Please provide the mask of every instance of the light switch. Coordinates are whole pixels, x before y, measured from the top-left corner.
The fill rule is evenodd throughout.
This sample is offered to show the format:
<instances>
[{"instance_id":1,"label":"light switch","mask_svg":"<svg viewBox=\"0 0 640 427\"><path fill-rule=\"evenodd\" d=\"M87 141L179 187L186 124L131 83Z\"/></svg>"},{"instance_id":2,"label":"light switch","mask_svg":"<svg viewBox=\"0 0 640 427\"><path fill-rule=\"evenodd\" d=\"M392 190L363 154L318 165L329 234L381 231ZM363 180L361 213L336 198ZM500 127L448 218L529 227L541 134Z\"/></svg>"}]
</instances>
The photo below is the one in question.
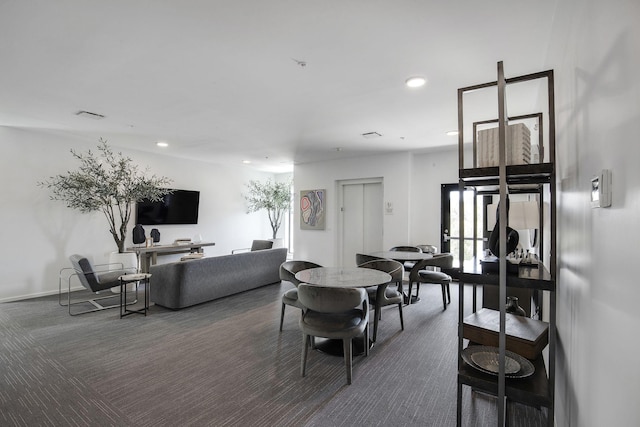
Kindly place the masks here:
<instances>
[{"instance_id":1,"label":"light switch","mask_svg":"<svg viewBox=\"0 0 640 427\"><path fill-rule=\"evenodd\" d=\"M591 179L591 208L606 207L610 207L612 202L611 177L611 171L607 169L603 169L599 175Z\"/></svg>"}]
</instances>

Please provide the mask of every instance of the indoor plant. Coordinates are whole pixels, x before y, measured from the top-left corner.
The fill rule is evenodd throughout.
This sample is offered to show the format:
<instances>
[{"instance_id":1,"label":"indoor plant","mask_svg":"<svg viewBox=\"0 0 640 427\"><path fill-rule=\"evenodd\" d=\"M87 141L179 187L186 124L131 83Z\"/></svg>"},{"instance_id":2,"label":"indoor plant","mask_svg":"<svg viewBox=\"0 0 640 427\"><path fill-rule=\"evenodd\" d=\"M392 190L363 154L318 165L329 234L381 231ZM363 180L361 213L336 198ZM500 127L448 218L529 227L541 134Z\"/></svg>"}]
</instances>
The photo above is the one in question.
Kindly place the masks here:
<instances>
[{"instance_id":1,"label":"indoor plant","mask_svg":"<svg viewBox=\"0 0 640 427\"><path fill-rule=\"evenodd\" d=\"M54 176L37 184L52 191L51 199L65 202L67 206L85 213L96 211L102 212L108 220L109 230L118 248L118 253L125 253L125 241L133 203L143 199L158 200L171 191L163 187L171 182L167 177L147 176L147 169L142 173L132 159L124 156L120 153L114 153L108 145L106 140L100 138L98 148L99 153L95 154L90 149L85 153L81 153L71 150L72 155L81 163L77 170Z\"/></svg>"},{"instance_id":2,"label":"indoor plant","mask_svg":"<svg viewBox=\"0 0 640 427\"><path fill-rule=\"evenodd\" d=\"M285 182L276 182L268 180L264 183L252 180L247 184L248 190L248 194L244 196L248 203L247 213L255 212L266 208L273 233L272 239L275 239L282 222L284 216L284 212L290 208L291 196L291 184L289 181Z\"/></svg>"}]
</instances>

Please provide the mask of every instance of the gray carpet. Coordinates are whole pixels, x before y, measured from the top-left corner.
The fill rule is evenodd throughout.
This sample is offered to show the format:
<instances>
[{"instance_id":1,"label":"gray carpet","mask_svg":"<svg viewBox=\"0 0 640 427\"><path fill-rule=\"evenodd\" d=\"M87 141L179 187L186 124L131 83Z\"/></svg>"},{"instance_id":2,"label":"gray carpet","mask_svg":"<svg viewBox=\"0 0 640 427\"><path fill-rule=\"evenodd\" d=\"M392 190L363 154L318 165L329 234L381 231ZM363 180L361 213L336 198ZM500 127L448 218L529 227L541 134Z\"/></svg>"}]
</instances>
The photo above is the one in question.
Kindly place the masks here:
<instances>
[{"instance_id":1,"label":"gray carpet","mask_svg":"<svg viewBox=\"0 0 640 427\"><path fill-rule=\"evenodd\" d=\"M400 331L397 308L384 308L376 345L368 357L354 357L354 383L347 387L343 359L315 351L310 353L306 378L299 376L301 335L297 328L298 311L288 306L283 332L279 333L280 294L293 285L284 282L179 311L170 311L154 305L147 317L135 315L120 319L117 309L71 317L57 302L57 296L0 304L0 426L450 426L455 425L456 403L456 362L457 286L452 286L452 303L446 311L442 310L440 287L422 285L420 302L405 308L405 331ZM465 426L496 426L495 398L464 389L463 408ZM510 426L540 426L545 424L545 413L535 408L509 404Z\"/></svg>"}]
</instances>

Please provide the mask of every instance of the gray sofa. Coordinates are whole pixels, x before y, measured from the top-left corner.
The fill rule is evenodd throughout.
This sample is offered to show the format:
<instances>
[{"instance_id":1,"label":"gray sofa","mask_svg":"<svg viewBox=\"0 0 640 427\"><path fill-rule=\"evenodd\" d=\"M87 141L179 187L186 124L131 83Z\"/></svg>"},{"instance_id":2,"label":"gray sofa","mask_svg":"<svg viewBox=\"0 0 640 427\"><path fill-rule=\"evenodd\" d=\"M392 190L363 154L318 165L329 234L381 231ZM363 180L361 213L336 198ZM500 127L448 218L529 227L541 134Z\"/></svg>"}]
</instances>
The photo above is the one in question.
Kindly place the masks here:
<instances>
[{"instance_id":1,"label":"gray sofa","mask_svg":"<svg viewBox=\"0 0 640 427\"><path fill-rule=\"evenodd\" d=\"M172 309L178 309L213 300L273 283L280 282L279 267L286 260L287 248L277 248L236 254L156 265L150 268L151 277L150 296L151 301L158 305Z\"/></svg>"}]
</instances>

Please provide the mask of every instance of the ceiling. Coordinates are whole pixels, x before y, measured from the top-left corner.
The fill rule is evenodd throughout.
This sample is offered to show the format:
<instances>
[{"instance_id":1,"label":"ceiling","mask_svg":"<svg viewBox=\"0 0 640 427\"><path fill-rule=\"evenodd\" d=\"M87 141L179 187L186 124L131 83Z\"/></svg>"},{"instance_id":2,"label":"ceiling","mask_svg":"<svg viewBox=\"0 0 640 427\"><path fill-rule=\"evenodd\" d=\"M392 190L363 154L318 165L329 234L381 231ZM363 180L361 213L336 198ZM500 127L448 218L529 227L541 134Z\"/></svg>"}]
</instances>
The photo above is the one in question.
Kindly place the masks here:
<instances>
[{"instance_id":1,"label":"ceiling","mask_svg":"<svg viewBox=\"0 0 640 427\"><path fill-rule=\"evenodd\" d=\"M33 128L97 140L102 136L114 146L146 151L160 151L155 142L169 142L164 154L214 162L252 162L251 167L273 172L290 170L293 164L395 151L428 150L458 143L456 137L446 136L446 132L457 128L457 88L495 80L497 61L504 61L507 77L544 70L556 1L474 0L323 0L194 0L186 1L116 0L0 1L0 125ZM428 78L428 85L414 90L405 86L405 80L414 74ZM526 110L535 97L523 96L508 105ZM104 115L99 121L77 115L78 110ZM378 132L382 136L368 139L361 134Z\"/></svg>"}]
</instances>

